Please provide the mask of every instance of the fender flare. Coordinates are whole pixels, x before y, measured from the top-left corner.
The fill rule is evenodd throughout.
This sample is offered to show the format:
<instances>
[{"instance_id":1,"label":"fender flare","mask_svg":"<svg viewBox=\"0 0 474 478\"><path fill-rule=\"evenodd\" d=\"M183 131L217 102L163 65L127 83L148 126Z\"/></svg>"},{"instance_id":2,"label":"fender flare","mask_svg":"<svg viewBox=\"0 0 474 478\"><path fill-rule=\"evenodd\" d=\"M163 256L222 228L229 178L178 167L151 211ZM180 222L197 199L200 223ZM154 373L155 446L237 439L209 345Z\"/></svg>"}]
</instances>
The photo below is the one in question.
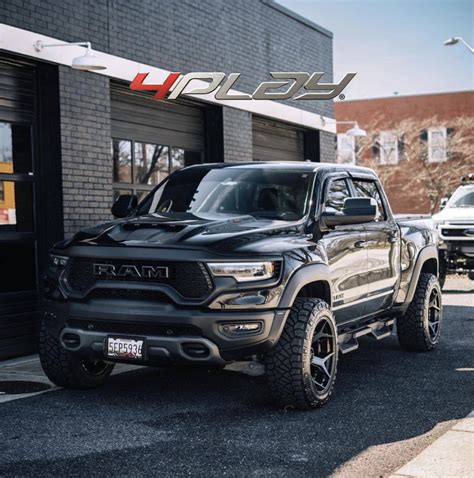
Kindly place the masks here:
<instances>
[{"instance_id":1,"label":"fender flare","mask_svg":"<svg viewBox=\"0 0 474 478\"><path fill-rule=\"evenodd\" d=\"M272 338L272 344L276 343L279 339L286 323L287 318L291 308L298 294L304 286L312 282L319 281L324 281L328 283L330 294L330 301L329 305L331 306L332 298L330 276L328 265L321 263L304 266L299 269L289 278L282 296L279 303L270 334Z\"/></svg>"},{"instance_id":2,"label":"fender flare","mask_svg":"<svg viewBox=\"0 0 474 478\"><path fill-rule=\"evenodd\" d=\"M423 265L430 259L435 259L437 264L437 277L439 272L439 257L438 248L434 245L428 245L421 250L418 255L414 268L413 272L410 279L410 283L405 300L405 303L407 306L412 302L416 289Z\"/></svg>"},{"instance_id":3,"label":"fender flare","mask_svg":"<svg viewBox=\"0 0 474 478\"><path fill-rule=\"evenodd\" d=\"M324 281L328 283L330 292L330 298L329 305L331 306L332 299L331 288L330 274L328 265L321 263L304 266L296 271L289 279L286 286L278 307L281 308L291 308L297 295L304 286L312 282L319 281Z\"/></svg>"}]
</instances>

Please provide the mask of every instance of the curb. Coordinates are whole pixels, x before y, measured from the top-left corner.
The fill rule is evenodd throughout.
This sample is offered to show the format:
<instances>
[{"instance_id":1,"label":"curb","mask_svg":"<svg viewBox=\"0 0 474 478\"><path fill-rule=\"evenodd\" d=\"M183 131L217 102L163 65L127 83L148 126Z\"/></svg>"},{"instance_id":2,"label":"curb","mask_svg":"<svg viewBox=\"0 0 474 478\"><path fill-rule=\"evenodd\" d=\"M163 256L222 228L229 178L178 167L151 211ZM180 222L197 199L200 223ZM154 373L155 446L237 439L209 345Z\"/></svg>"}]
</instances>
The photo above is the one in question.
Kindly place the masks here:
<instances>
[{"instance_id":1,"label":"curb","mask_svg":"<svg viewBox=\"0 0 474 478\"><path fill-rule=\"evenodd\" d=\"M452 428L426 448L417 456L394 473L388 478L438 478L445 477L468 478L474 476L474 410L468 416L455 424Z\"/></svg>"}]
</instances>

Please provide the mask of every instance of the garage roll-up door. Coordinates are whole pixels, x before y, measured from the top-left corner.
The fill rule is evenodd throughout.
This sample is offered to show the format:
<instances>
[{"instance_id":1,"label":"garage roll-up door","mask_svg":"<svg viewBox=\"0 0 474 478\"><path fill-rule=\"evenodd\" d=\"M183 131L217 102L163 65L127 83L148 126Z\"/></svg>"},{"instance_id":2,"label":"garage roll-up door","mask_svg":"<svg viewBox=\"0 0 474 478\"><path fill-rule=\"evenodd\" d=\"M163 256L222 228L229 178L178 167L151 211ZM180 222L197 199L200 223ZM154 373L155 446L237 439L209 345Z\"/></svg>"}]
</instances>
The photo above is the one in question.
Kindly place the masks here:
<instances>
[{"instance_id":1,"label":"garage roll-up door","mask_svg":"<svg viewBox=\"0 0 474 478\"><path fill-rule=\"evenodd\" d=\"M127 86L114 84L111 87L111 116L113 171L113 188L115 197L121 194L136 194L140 199L169 174L184 167L204 162L205 146L205 109L193 104L154 100L150 94L132 92Z\"/></svg>"},{"instance_id":2,"label":"garage roll-up door","mask_svg":"<svg viewBox=\"0 0 474 478\"><path fill-rule=\"evenodd\" d=\"M253 156L254 160L269 161L300 161L304 160L304 132L285 124L268 121L262 118L253 118Z\"/></svg>"},{"instance_id":3,"label":"garage roll-up door","mask_svg":"<svg viewBox=\"0 0 474 478\"><path fill-rule=\"evenodd\" d=\"M139 141L171 145L195 151L204 151L204 112L203 108L167 101L156 101L149 95L132 92L128 87L120 85L112 85L111 92L111 103L112 137L131 138Z\"/></svg>"}]
</instances>

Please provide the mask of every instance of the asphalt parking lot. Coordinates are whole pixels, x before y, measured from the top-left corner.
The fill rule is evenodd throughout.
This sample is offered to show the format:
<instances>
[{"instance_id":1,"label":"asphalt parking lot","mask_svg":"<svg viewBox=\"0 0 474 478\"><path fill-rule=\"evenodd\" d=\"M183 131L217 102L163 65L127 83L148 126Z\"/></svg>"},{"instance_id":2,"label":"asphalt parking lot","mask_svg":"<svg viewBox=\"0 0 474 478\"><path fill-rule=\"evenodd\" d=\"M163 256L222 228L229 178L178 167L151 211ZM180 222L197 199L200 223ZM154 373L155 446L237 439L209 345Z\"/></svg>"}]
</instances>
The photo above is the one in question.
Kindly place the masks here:
<instances>
[{"instance_id":1,"label":"asphalt parking lot","mask_svg":"<svg viewBox=\"0 0 474 478\"><path fill-rule=\"evenodd\" d=\"M411 354L400 350L395 336L379 342L368 338L362 341L360 350L342 357L339 363L338 382L333 400L320 410L309 412L276 410L269 404L263 377L254 377L235 372L188 369L139 369L113 376L104 388L88 392L60 390L0 404L0 476L46 476L122 475L265 476L388 476L415 456L473 409L474 375L474 355L472 347L474 327L474 282L450 278L445 288L444 299L445 308L442 341L438 349L428 354Z\"/></svg>"}]
</instances>

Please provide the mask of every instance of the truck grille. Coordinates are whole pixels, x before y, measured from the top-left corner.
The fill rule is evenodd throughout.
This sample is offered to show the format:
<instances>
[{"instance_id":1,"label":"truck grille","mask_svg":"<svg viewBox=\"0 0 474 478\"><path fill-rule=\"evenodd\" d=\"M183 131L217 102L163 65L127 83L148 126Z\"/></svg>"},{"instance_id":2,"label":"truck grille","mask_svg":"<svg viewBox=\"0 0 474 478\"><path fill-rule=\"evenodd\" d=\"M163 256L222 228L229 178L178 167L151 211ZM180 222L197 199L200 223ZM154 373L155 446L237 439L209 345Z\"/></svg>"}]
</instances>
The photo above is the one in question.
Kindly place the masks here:
<instances>
[{"instance_id":1,"label":"truck grille","mask_svg":"<svg viewBox=\"0 0 474 478\"><path fill-rule=\"evenodd\" d=\"M442 228L441 230L441 234L445 237L473 238L472 239L474 240L474 226L470 226L472 227L460 228Z\"/></svg>"},{"instance_id":2,"label":"truck grille","mask_svg":"<svg viewBox=\"0 0 474 478\"><path fill-rule=\"evenodd\" d=\"M67 271L67 281L72 290L81 293L85 292L104 280L120 283L130 282L148 284L166 284L173 288L181 295L186 298L198 299L207 297L213 289L213 284L210 274L202 262L176 262L137 260L98 259L84 258L72 258ZM122 267L134 267L139 271L144 267L167 268L167 273L164 277L160 276L121 275L107 274L98 275L94 273L94 267L97 263L103 266L113 266L112 270L120 271Z\"/></svg>"}]
</instances>

